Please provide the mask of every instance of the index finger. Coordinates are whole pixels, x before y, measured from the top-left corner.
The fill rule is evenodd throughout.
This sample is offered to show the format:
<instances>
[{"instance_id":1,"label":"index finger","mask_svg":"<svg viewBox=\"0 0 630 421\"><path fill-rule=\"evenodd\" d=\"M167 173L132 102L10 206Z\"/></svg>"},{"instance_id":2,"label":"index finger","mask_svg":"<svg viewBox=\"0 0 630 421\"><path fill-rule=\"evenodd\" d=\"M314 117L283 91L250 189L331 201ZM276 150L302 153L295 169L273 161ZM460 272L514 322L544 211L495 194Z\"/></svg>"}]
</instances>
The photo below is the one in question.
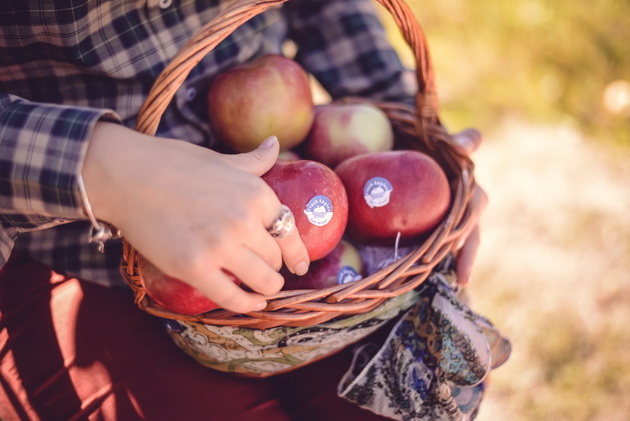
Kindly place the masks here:
<instances>
[{"instance_id":1,"label":"index finger","mask_svg":"<svg viewBox=\"0 0 630 421\"><path fill-rule=\"evenodd\" d=\"M219 306L224 309L232 311L236 313L247 313L253 311L259 311L265 308L267 304L264 295L254 292L246 291L242 288L234 283L230 277L220 270L216 270L208 273L204 273L201 277L195 279L195 282L191 284Z\"/></svg>"}]
</instances>

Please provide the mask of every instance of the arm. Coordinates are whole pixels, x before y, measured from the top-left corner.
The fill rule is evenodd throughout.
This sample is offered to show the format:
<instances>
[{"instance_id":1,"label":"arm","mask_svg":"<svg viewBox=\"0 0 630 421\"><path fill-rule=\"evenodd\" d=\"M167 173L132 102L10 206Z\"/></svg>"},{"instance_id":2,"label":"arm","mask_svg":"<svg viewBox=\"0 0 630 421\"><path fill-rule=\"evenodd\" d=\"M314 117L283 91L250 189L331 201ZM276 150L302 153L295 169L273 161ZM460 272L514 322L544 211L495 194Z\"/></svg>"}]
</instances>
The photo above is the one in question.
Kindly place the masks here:
<instances>
[{"instance_id":1,"label":"arm","mask_svg":"<svg viewBox=\"0 0 630 421\"><path fill-rule=\"evenodd\" d=\"M263 295L277 292L284 282L277 272L283 260L295 272L305 272L308 266L308 255L297 234L275 241L265 229L277 215L280 205L273 191L258 177L274 164L278 151L277 141L271 140L267 146L248 154L227 156L181 141L147 136L106 120L115 116L107 111L31 103L12 96L4 95L0 117L0 207L2 264L7 259L18 232L50 227L58 224L86 218L77 182L78 175L82 174L94 213L98 218L118 226L137 249L165 272L193 285L225 308L239 312L247 312L265 305ZM221 272L228 269L256 292L250 293L238 288Z\"/></svg>"},{"instance_id":2,"label":"arm","mask_svg":"<svg viewBox=\"0 0 630 421\"><path fill-rule=\"evenodd\" d=\"M0 267L5 263L19 232L50 227L73 220L84 219L82 203L76 182L92 129L96 122L103 119L117 119L111 111L28 102L18 97L0 93Z\"/></svg>"}]
</instances>

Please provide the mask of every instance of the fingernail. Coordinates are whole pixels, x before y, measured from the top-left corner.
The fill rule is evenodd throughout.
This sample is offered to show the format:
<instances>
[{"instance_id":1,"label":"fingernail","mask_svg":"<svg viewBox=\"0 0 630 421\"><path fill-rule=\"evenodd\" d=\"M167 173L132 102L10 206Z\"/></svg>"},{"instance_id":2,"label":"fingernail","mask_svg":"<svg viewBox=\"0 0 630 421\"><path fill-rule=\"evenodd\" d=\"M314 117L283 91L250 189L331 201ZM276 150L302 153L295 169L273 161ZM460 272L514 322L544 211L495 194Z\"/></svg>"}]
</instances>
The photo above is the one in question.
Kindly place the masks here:
<instances>
[{"instance_id":1,"label":"fingernail","mask_svg":"<svg viewBox=\"0 0 630 421\"><path fill-rule=\"evenodd\" d=\"M473 147L474 146L473 141L469 136L460 134L460 135L456 136L456 142L467 151L471 151Z\"/></svg>"},{"instance_id":2,"label":"fingernail","mask_svg":"<svg viewBox=\"0 0 630 421\"><path fill-rule=\"evenodd\" d=\"M460 270L457 274L457 283L460 287L464 287L469 283L470 277L470 272L462 270Z\"/></svg>"},{"instance_id":3,"label":"fingernail","mask_svg":"<svg viewBox=\"0 0 630 421\"><path fill-rule=\"evenodd\" d=\"M255 309L256 311L260 311L265 309L267 305L267 302L265 301L263 301L256 304Z\"/></svg>"},{"instance_id":4,"label":"fingernail","mask_svg":"<svg viewBox=\"0 0 630 421\"><path fill-rule=\"evenodd\" d=\"M309 264L307 261L303 261L299 263L294 267L294 273L299 276L301 276L307 273L309 268Z\"/></svg>"},{"instance_id":5,"label":"fingernail","mask_svg":"<svg viewBox=\"0 0 630 421\"><path fill-rule=\"evenodd\" d=\"M276 136L271 136L267 138L259 145L259 148L264 149L266 149L272 147L278 140Z\"/></svg>"}]
</instances>

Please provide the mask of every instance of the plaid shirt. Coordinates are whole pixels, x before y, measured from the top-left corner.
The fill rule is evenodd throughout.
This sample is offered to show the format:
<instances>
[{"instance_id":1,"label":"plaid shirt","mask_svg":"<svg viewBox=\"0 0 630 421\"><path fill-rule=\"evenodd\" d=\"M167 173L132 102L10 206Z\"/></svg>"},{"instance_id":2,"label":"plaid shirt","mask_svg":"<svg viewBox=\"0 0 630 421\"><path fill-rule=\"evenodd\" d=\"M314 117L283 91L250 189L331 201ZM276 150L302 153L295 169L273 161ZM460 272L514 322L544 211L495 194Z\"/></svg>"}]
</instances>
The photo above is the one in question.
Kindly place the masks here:
<instances>
[{"instance_id":1,"label":"plaid shirt","mask_svg":"<svg viewBox=\"0 0 630 421\"><path fill-rule=\"evenodd\" d=\"M27 253L58 271L106 285L120 284L119 264L122 253L120 241L110 241L103 255L87 239L89 229L77 183L92 129L99 120L108 119L133 128L137 113L156 78L195 31L218 14L225 3L218 0L2 0L0 10L0 267L14 250ZM157 134L212 147L204 96L213 75L265 53L279 53L285 39L292 39L298 47L295 59L316 77L334 99L348 94L393 100L407 99L415 92L404 82L402 64L386 40L372 3L366 0L293 0L280 7L273 8L243 24L197 65L180 88L162 118Z\"/></svg>"}]
</instances>

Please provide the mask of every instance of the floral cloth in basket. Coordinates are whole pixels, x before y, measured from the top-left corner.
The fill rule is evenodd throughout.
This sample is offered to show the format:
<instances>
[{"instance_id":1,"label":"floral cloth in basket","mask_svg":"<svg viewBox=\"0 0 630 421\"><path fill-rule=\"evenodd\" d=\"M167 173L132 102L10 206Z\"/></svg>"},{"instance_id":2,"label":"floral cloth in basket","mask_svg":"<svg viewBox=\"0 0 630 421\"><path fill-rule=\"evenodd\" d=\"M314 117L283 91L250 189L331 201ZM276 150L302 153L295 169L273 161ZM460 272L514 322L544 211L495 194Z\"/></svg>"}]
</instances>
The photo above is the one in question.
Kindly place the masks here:
<instances>
[{"instance_id":1,"label":"floral cloth in basket","mask_svg":"<svg viewBox=\"0 0 630 421\"><path fill-rule=\"evenodd\" d=\"M219 326L193 322L164 319L169 334L179 347L203 365L217 370L253 376L262 376L290 370L331 354L365 337L412 305L417 298L417 292L412 291L397 297L390 299L371 312L307 327L293 327L283 326L263 330L233 326Z\"/></svg>"},{"instance_id":2,"label":"floral cloth in basket","mask_svg":"<svg viewBox=\"0 0 630 421\"><path fill-rule=\"evenodd\" d=\"M367 344L356 350L352 365L338 386L338 395L387 418L399 420L466 421L474 419L478 412L484 390L484 382L491 370L501 365L508 359L511 347L509 341L500 334L489 321L474 312L458 298L455 292L448 284L444 273L434 273L420 287L418 301L398 321L382 346Z\"/></svg>"}]
</instances>

